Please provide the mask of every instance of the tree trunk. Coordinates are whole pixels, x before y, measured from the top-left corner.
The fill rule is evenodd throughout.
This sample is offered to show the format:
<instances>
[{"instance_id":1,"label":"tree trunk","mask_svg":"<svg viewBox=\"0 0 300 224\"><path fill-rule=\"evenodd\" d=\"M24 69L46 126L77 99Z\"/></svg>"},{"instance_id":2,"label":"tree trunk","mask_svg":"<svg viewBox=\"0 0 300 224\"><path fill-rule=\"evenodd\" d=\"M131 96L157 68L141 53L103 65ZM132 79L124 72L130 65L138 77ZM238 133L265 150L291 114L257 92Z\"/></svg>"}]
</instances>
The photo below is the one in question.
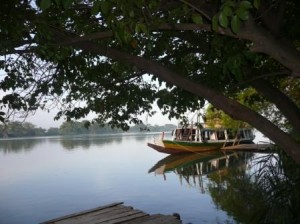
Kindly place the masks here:
<instances>
[{"instance_id":1,"label":"tree trunk","mask_svg":"<svg viewBox=\"0 0 300 224\"><path fill-rule=\"evenodd\" d=\"M300 143L299 143L289 135L282 131L268 120L252 110L225 96L207 87L189 80L164 67L157 62L116 50L108 47L106 48L92 42L86 41L70 44L74 47L80 48L82 50L99 54L117 61L121 61L135 66L158 77L168 83L176 86L196 95L206 99L215 106L231 116L232 118L244 121L256 128L272 140L299 164L300 162Z\"/></svg>"},{"instance_id":2,"label":"tree trunk","mask_svg":"<svg viewBox=\"0 0 300 224\"><path fill-rule=\"evenodd\" d=\"M251 49L253 52L257 52L264 53L268 55L273 58L287 68L292 71L292 76L296 77L300 77L300 52L298 51L292 46L276 38L270 33L255 23L253 19L251 18L245 22L245 27L237 35L239 38L252 41L253 43Z\"/></svg>"},{"instance_id":3,"label":"tree trunk","mask_svg":"<svg viewBox=\"0 0 300 224\"><path fill-rule=\"evenodd\" d=\"M300 133L300 108L288 97L282 92L278 89L272 86L268 81L261 79L260 80L256 80L252 82L251 83L252 86L259 92L263 94L266 98L268 100L276 105L277 107L282 113L289 121L292 126L297 133Z\"/></svg>"}]
</instances>

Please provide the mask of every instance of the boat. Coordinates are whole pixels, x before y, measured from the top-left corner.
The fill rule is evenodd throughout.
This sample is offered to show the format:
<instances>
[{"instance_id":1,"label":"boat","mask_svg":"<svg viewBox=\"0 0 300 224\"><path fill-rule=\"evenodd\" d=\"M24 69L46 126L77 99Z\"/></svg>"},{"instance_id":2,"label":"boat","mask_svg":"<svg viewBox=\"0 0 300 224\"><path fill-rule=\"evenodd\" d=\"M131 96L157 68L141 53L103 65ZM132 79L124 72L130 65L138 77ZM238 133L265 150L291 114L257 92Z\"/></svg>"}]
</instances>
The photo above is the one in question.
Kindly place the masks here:
<instances>
[{"instance_id":1,"label":"boat","mask_svg":"<svg viewBox=\"0 0 300 224\"><path fill-rule=\"evenodd\" d=\"M164 133L162 133L162 137L159 139L155 139L154 143L148 143L148 146L160 152L170 154L195 153L219 150L222 148L225 148L229 146L254 144L253 139L254 141L255 136L251 128L241 128L236 131L231 130L233 129L219 128L199 128L196 126L190 125L192 126L177 128L172 131L172 139L164 139Z\"/></svg>"}]
</instances>

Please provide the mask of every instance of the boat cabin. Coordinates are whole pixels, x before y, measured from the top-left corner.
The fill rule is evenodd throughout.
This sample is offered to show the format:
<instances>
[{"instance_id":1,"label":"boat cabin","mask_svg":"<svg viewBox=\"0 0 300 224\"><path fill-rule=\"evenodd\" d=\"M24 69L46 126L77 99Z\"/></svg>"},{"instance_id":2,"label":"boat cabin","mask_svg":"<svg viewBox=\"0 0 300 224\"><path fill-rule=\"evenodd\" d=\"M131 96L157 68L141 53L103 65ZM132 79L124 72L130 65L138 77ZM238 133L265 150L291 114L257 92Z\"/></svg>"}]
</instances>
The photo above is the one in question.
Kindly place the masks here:
<instances>
[{"instance_id":1,"label":"boat cabin","mask_svg":"<svg viewBox=\"0 0 300 224\"><path fill-rule=\"evenodd\" d=\"M204 128L200 129L196 128L191 128L187 127L189 128L179 128L175 129L172 133L173 140L178 141L183 141L204 142L208 142L231 141L235 140L244 141L242 140L249 141L253 141L254 137L255 137L251 128L243 128L239 129L236 131L234 131L230 129L220 128L216 129L210 128Z\"/></svg>"}]
</instances>

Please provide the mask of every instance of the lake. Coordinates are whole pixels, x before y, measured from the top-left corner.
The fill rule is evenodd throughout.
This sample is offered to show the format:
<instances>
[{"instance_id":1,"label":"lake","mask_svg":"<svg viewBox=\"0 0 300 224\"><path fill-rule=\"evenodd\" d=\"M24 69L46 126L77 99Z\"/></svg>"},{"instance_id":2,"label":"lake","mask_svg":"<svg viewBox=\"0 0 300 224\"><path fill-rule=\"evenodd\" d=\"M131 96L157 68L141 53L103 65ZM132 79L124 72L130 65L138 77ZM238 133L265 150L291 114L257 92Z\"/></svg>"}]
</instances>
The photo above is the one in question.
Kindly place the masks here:
<instances>
[{"instance_id":1,"label":"lake","mask_svg":"<svg viewBox=\"0 0 300 224\"><path fill-rule=\"evenodd\" d=\"M246 196L235 190L228 188L243 177L255 172L257 166L252 166L254 160L260 157L264 158L265 154L243 153L218 153L195 157L176 157L156 152L147 146L147 142L152 142L154 137L158 135L154 133L147 134L61 137L0 140L0 224L10 224L37 223L65 215L115 202L121 202L151 214L159 213L166 214L179 213L184 223L231 223L244 222L239 218L246 216L239 213L233 203L241 203L236 205L242 209L241 204L245 204ZM252 191L246 183L250 182L237 182L238 186L246 185L243 189Z\"/></svg>"}]
</instances>

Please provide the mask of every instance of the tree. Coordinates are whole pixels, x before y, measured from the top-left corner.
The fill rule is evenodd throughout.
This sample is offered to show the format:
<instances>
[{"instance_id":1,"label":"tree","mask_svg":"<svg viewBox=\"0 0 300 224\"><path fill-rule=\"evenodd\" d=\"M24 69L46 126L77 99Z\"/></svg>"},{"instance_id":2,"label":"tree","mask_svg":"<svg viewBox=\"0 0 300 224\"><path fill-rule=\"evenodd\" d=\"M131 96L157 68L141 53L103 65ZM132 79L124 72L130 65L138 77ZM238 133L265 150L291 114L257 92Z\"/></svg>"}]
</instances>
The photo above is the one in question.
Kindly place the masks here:
<instances>
[{"instance_id":1,"label":"tree","mask_svg":"<svg viewBox=\"0 0 300 224\"><path fill-rule=\"evenodd\" d=\"M60 135L60 132L59 128L50 127L46 132L46 135L49 136L56 136Z\"/></svg>"},{"instance_id":2,"label":"tree","mask_svg":"<svg viewBox=\"0 0 300 224\"><path fill-rule=\"evenodd\" d=\"M113 0L85 0L79 1L65 0L40 0L36 2L27 0L13 0L5 2L1 8L1 67L5 72L5 77L0 84L2 91L10 91L1 101L1 110L10 109L31 111L40 108L47 109L55 103L61 109L56 117L64 116L68 119L78 119L84 117L90 112L97 112L97 122L103 123L107 122L113 127L128 128L128 122L139 123L138 115L146 113L153 114L152 103L156 102L164 113L177 117L187 110L195 110L201 108L206 100L235 119L245 121L263 133L276 143L289 155L300 163L300 145L294 136L300 133L299 85L300 69L299 41L300 3L296 0L237 1L233 0L218 1L190 0L167 1L151 0L129 0L125 1ZM251 87L255 89L259 96L269 103L267 107L269 111L278 111L285 119L288 124L289 130L283 130L262 113L257 112L243 102L239 102L237 96ZM281 85L290 80L288 87ZM149 73L151 78L144 78Z\"/></svg>"},{"instance_id":3,"label":"tree","mask_svg":"<svg viewBox=\"0 0 300 224\"><path fill-rule=\"evenodd\" d=\"M36 126L28 122L22 122L16 121L14 122L10 122L3 124L5 125L0 125L0 136L4 137L2 138L13 137L27 137L32 136L30 137L37 136L44 136L45 134L45 129L34 127Z\"/></svg>"},{"instance_id":4,"label":"tree","mask_svg":"<svg viewBox=\"0 0 300 224\"><path fill-rule=\"evenodd\" d=\"M222 127L231 129L236 130L240 128L249 128L249 125L246 123L238 120L234 120L229 117L226 113L215 108L211 105L207 105L209 106L206 108L204 116L206 120L206 124L210 127Z\"/></svg>"},{"instance_id":5,"label":"tree","mask_svg":"<svg viewBox=\"0 0 300 224\"><path fill-rule=\"evenodd\" d=\"M88 129L85 127L83 122L69 121L71 122L65 122L60 126L59 130L62 135L73 135L88 134Z\"/></svg>"}]
</instances>

